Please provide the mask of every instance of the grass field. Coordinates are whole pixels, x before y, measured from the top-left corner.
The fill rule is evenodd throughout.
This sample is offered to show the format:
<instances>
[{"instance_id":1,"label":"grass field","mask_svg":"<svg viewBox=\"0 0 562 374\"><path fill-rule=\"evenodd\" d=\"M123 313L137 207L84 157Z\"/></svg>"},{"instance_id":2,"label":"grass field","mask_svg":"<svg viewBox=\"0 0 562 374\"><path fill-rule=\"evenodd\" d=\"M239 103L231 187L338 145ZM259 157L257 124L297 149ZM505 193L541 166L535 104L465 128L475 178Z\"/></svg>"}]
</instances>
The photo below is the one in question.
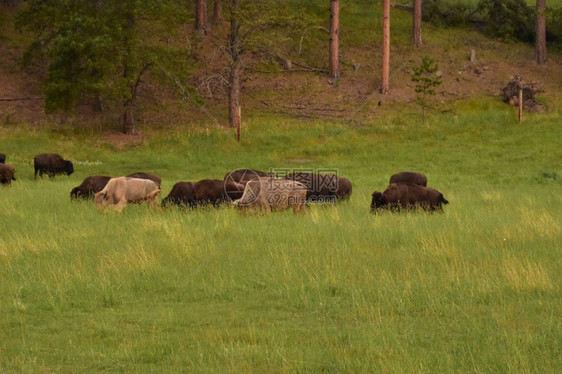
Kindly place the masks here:
<instances>
[{"instance_id":1,"label":"grass field","mask_svg":"<svg viewBox=\"0 0 562 374\"><path fill-rule=\"evenodd\" d=\"M523 124L517 124L514 110L490 98L461 103L448 114L434 115L421 125L418 115L403 114L379 119L365 127L264 116L247 118L240 145L233 141L231 132L215 129L144 129L144 141L118 149L95 132L56 126L41 131L25 125L0 126L0 150L16 168L18 181L0 191L0 372L409 372L561 372L562 341L562 249L562 153L560 111L553 102L545 115L527 115ZM163 177L163 198L177 181L222 177L226 171L241 168L332 168L352 181L354 190L351 200L335 206L311 206L306 214L294 216L290 211L266 215L243 215L229 207L188 211L173 209L149 211L145 205L127 207L122 213L97 211L91 202L69 202L70 189L92 174L121 175L137 171L152 171ZM389 175L400 170L418 170L428 175L428 185L440 190L450 202L441 214L369 214L370 193L385 188ZM34 180L31 159L38 152L57 152L74 161L76 173L69 177Z\"/></svg>"}]
</instances>

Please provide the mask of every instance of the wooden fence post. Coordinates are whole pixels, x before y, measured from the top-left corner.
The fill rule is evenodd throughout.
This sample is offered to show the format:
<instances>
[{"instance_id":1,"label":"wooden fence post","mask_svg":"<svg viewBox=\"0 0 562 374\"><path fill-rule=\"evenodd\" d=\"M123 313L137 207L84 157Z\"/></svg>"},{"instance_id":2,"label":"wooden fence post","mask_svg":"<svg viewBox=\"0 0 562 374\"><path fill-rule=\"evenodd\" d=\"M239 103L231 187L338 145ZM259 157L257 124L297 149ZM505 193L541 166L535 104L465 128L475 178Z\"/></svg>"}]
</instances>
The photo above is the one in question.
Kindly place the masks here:
<instances>
[{"instance_id":1,"label":"wooden fence post","mask_svg":"<svg viewBox=\"0 0 562 374\"><path fill-rule=\"evenodd\" d=\"M241 119L241 107L240 104L237 108L236 117L236 139L239 143L240 139L240 135Z\"/></svg>"},{"instance_id":2,"label":"wooden fence post","mask_svg":"<svg viewBox=\"0 0 562 374\"><path fill-rule=\"evenodd\" d=\"M522 120L523 102L523 90L521 89L519 89L518 102L518 120L520 124Z\"/></svg>"}]
</instances>

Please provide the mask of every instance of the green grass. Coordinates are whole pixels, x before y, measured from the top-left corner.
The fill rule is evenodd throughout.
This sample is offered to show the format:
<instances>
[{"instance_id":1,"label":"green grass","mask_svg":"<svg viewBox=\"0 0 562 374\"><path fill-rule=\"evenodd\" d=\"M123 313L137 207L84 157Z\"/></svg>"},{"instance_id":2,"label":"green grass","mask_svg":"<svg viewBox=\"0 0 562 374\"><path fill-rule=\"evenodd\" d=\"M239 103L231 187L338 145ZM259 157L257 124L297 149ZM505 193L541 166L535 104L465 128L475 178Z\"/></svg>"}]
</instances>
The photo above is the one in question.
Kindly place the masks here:
<instances>
[{"instance_id":1,"label":"green grass","mask_svg":"<svg viewBox=\"0 0 562 374\"><path fill-rule=\"evenodd\" d=\"M562 154L559 111L526 116L524 124L517 124L513 109L488 99L459 103L452 114L430 117L423 126L411 114L378 119L369 125L356 128L333 122L304 121L270 116L248 117L241 144L232 141L232 134L223 130L197 131L178 129L164 134L144 128L145 141L119 151L93 132L59 127L31 131L26 125L0 127L0 148L17 170L18 181L0 191L1 232L0 237L0 370L4 372L187 372L559 372L562 368L561 277ZM144 169L163 176L163 197L176 181L219 177L236 167L290 167L335 168L354 183L351 201L335 206L311 206L303 217L287 212L265 215L242 215L229 207L191 211L176 209L149 211L145 205L129 206L122 213L97 211L91 202L69 202L69 191L89 174L119 175ZM450 202L441 214L369 214L370 192L384 189L391 173L401 170L417 170L427 173L429 185L441 190ZM33 181L32 156L40 151L57 151L76 162L75 175Z\"/></svg>"}]
</instances>

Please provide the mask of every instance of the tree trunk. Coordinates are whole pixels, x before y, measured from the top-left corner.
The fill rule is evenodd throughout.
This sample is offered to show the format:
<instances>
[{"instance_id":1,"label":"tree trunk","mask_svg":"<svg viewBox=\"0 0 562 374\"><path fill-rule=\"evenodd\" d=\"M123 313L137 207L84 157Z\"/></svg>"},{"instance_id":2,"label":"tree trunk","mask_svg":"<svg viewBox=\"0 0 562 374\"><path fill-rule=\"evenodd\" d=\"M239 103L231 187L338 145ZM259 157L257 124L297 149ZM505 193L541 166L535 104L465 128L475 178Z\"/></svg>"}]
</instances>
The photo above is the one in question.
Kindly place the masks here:
<instances>
[{"instance_id":1,"label":"tree trunk","mask_svg":"<svg viewBox=\"0 0 562 374\"><path fill-rule=\"evenodd\" d=\"M412 35L413 42L416 47L420 47L423 45L422 36L422 0L414 0L413 24L413 28Z\"/></svg>"},{"instance_id":2,"label":"tree trunk","mask_svg":"<svg viewBox=\"0 0 562 374\"><path fill-rule=\"evenodd\" d=\"M382 72L381 93L386 94L389 92L389 80L390 40L390 0L383 0L383 40L382 63Z\"/></svg>"},{"instance_id":3,"label":"tree trunk","mask_svg":"<svg viewBox=\"0 0 562 374\"><path fill-rule=\"evenodd\" d=\"M235 128L239 128L240 124L238 113L240 112L240 61L233 61L233 62L229 76L229 121L230 127Z\"/></svg>"},{"instance_id":4,"label":"tree trunk","mask_svg":"<svg viewBox=\"0 0 562 374\"><path fill-rule=\"evenodd\" d=\"M206 0L195 0L196 2L196 9L195 13L196 17L196 30L201 33L204 34L206 33L208 29L207 22L207 7Z\"/></svg>"},{"instance_id":5,"label":"tree trunk","mask_svg":"<svg viewBox=\"0 0 562 374\"><path fill-rule=\"evenodd\" d=\"M222 4L221 0L214 0L213 17L212 22L215 24L219 24L222 20Z\"/></svg>"},{"instance_id":6,"label":"tree trunk","mask_svg":"<svg viewBox=\"0 0 562 374\"><path fill-rule=\"evenodd\" d=\"M230 56L232 60L230 68L229 83L229 125L237 130L238 135L240 131L240 78L241 62L239 32L240 29L238 9L239 11L239 0L232 0L231 18L230 22L229 49Z\"/></svg>"},{"instance_id":7,"label":"tree trunk","mask_svg":"<svg viewBox=\"0 0 562 374\"><path fill-rule=\"evenodd\" d=\"M131 88L131 97L124 103L123 124L123 133L130 135L134 135L138 134L135 121L133 114L133 109L136 98L137 97L138 89L142 81L142 77L145 72L149 69L152 64L150 63L146 63L138 74L136 78L134 83ZM125 74L130 74L126 70Z\"/></svg>"},{"instance_id":8,"label":"tree trunk","mask_svg":"<svg viewBox=\"0 0 562 374\"><path fill-rule=\"evenodd\" d=\"M136 127L135 122L133 116L133 104L132 100L127 101L124 106L123 119L123 133L129 135L135 135L138 133Z\"/></svg>"},{"instance_id":9,"label":"tree trunk","mask_svg":"<svg viewBox=\"0 0 562 374\"><path fill-rule=\"evenodd\" d=\"M536 5L536 57L536 62L539 64L545 63L547 58L546 41L546 31L545 10L545 6L546 0L537 0Z\"/></svg>"},{"instance_id":10,"label":"tree trunk","mask_svg":"<svg viewBox=\"0 0 562 374\"><path fill-rule=\"evenodd\" d=\"M340 74L339 71L339 0L331 0L330 15L330 44L329 73L332 78L338 78Z\"/></svg>"}]
</instances>

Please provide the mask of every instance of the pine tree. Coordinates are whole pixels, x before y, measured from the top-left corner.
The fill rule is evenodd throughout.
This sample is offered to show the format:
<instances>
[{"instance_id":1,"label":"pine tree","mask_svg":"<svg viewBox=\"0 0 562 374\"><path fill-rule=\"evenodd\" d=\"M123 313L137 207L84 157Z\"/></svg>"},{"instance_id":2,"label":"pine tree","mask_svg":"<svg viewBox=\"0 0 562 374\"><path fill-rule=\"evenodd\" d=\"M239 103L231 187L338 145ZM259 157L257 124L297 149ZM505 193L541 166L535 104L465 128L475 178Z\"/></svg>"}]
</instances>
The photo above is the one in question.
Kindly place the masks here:
<instances>
[{"instance_id":1,"label":"pine tree","mask_svg":"<svg viewBox=\"0 0 562 374\"><path fill-rule=\"evenodd\" d=\"M413 74L411 80L418 83L415 87L415 92L418 93L417 101L422 107L422 122L425 122L425 110L428 105L428 103L426 95L435 95L436 91L432 88L439 86L442 82L441 76L437 74L438 70L438 65L432 58L425 56L422 61L421 65L413 68Z\"/></svg>"}]
</instances>

